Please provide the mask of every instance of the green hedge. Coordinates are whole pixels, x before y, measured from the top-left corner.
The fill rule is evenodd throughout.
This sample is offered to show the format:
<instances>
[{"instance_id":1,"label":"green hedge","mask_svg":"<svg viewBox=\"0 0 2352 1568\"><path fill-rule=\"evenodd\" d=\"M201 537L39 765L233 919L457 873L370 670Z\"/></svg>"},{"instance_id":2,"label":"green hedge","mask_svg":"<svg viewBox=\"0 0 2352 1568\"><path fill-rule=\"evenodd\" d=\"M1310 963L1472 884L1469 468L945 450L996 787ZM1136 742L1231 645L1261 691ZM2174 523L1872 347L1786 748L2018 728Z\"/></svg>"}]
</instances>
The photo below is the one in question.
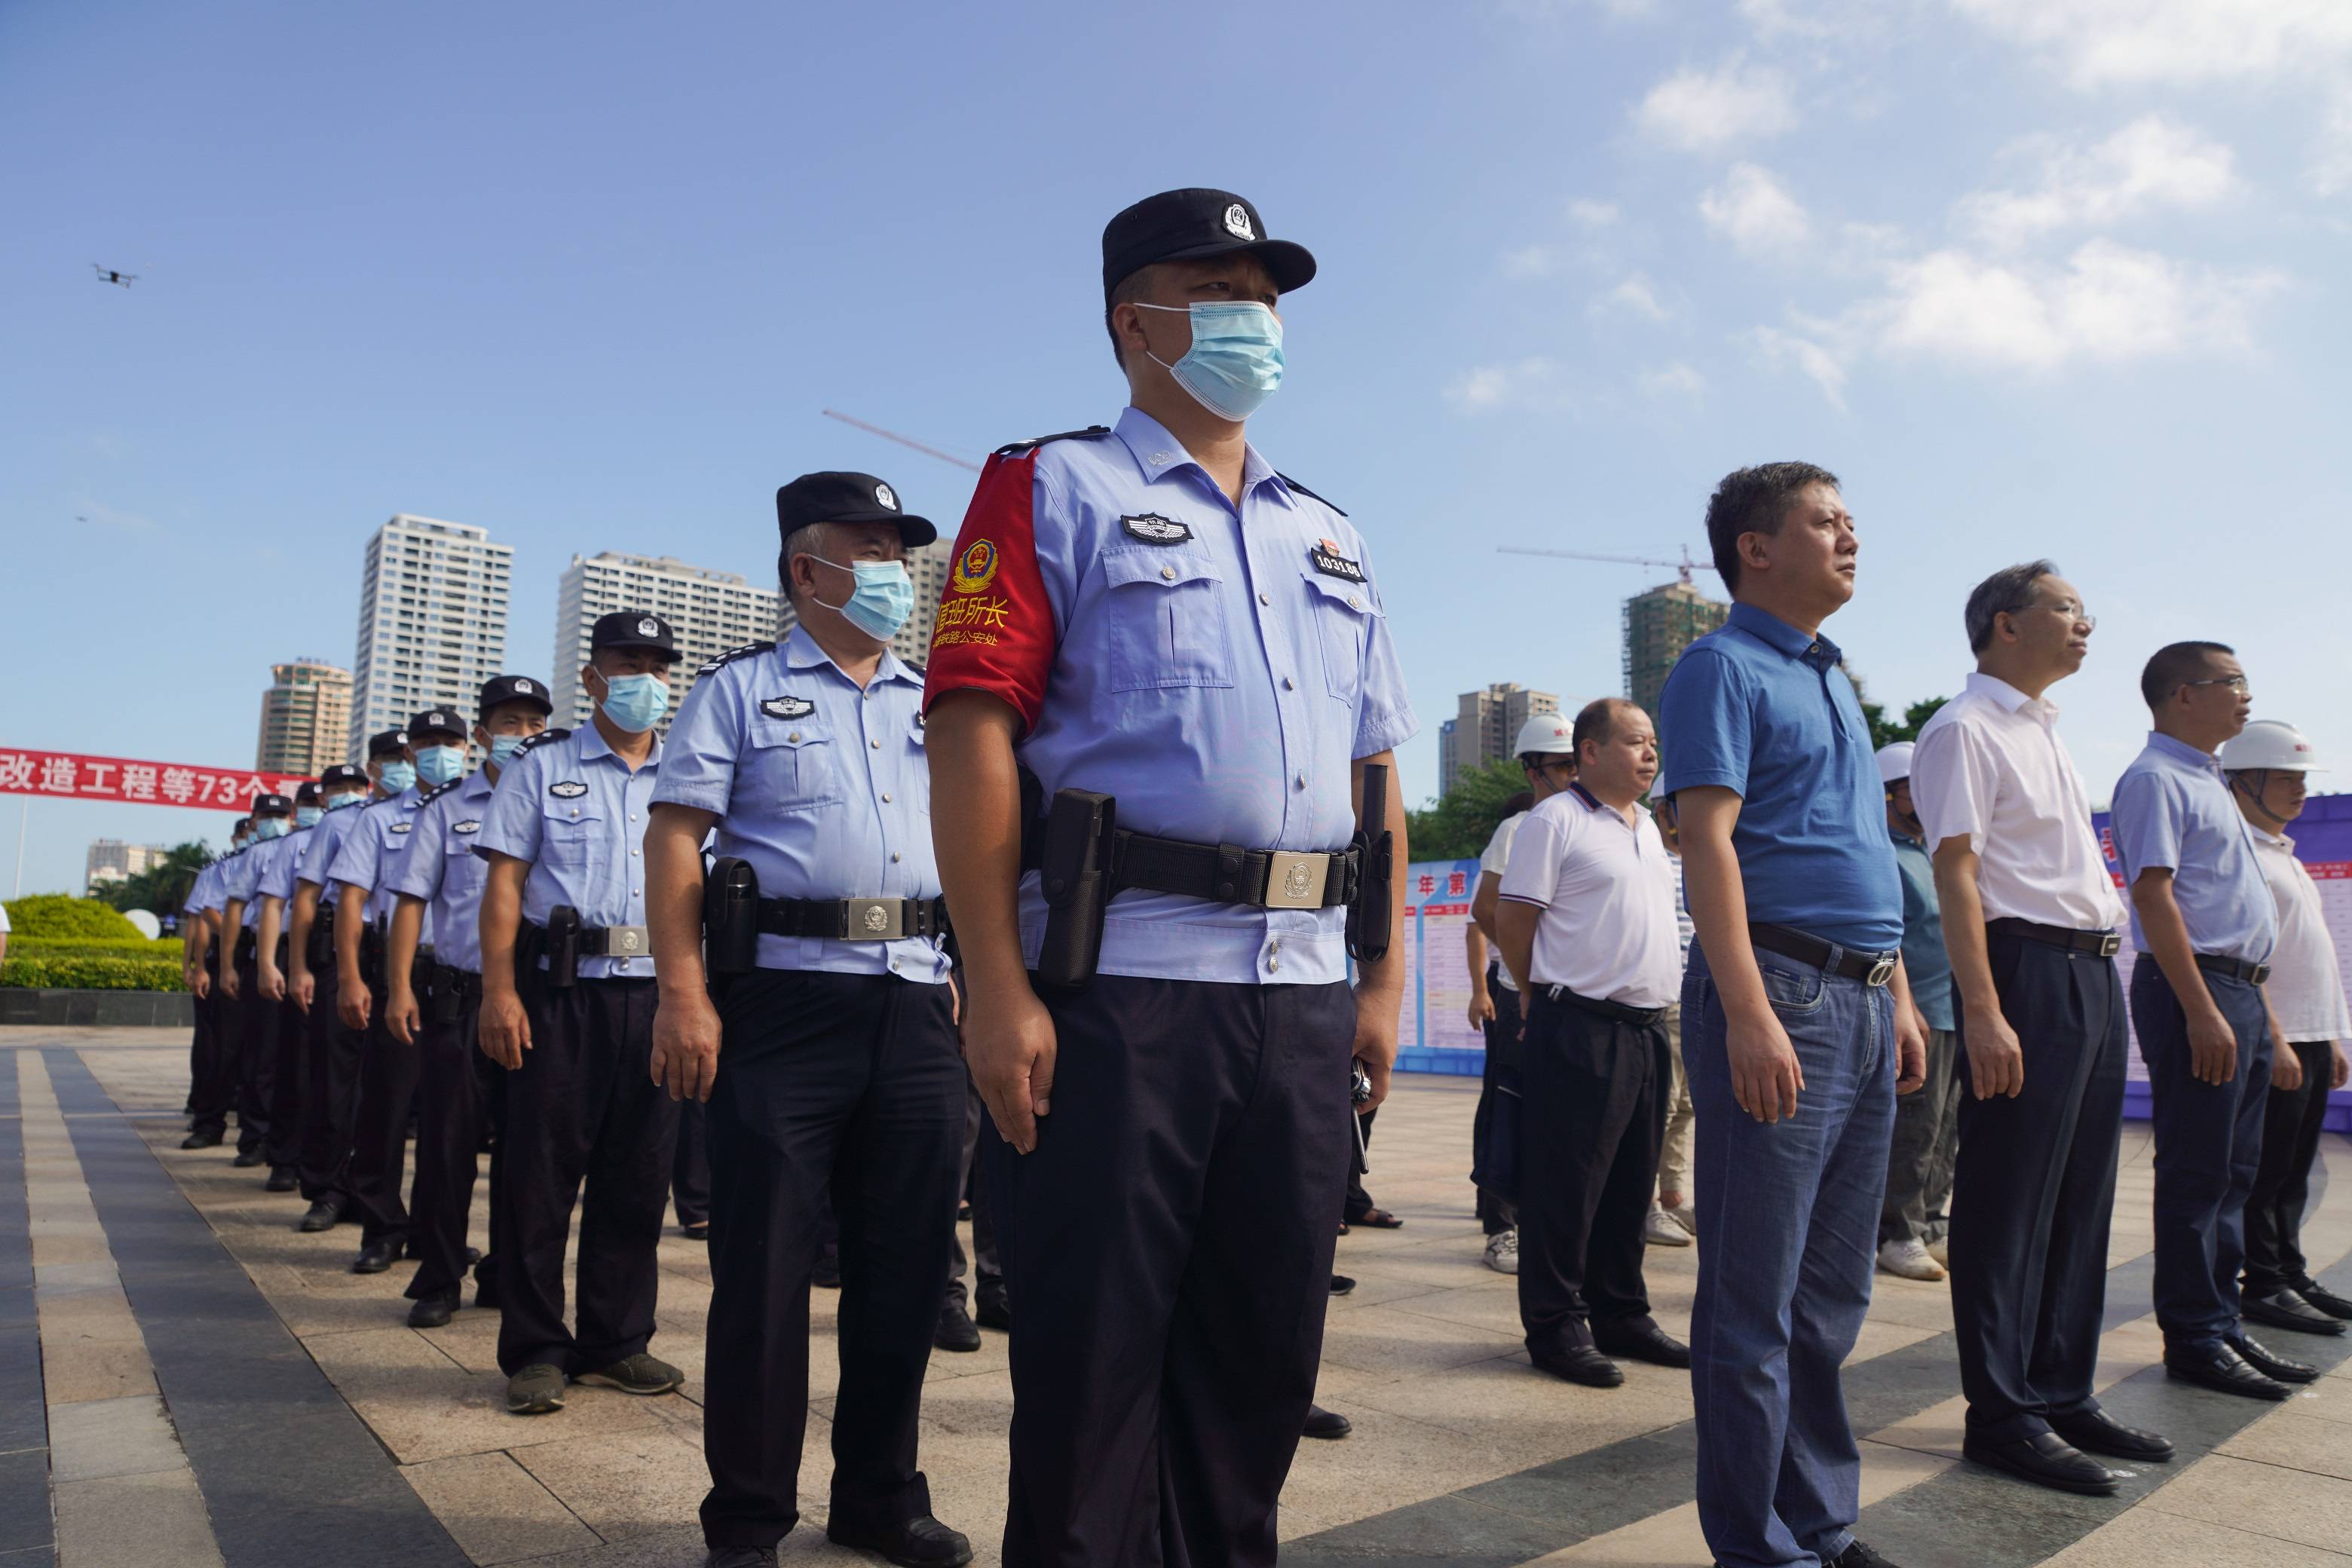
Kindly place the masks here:
<instances>
[{"instance_id":1,"label":"green hedge","mask_svg":"<svg viewBox=\"0 0 2352 1568\"><path fill-rule=\"evenodd\" d=\"M7 952L10 957L114 957L141 960L167 960L176 964L184 961L184 945L179 938L124 941L102 938L21 937L11 934Z\"/></svg>"},{"instance_id":2,"label":"green hedge","mask_svg":"<svg viewBox=\"0 0 2352 1568\"><path fill-rule=\"evenodd\" d=\"M178 959L79 954L49 954L20 956L13 942L0 972L0 987L175 992L185 990Z\"/></svg>"},{"instance_id":3,"label":"green hedge","mask_svg":"<svg viewBox=\"0 0 2352 1568\"><path fill-rule=\"evenodd\" d=\"M7 900L5 906L11 924L11 944L18 938L78 939L134 943L145 940L138 928L118 911L98 900L52 893Z\"/></svg>"}]
</instances>

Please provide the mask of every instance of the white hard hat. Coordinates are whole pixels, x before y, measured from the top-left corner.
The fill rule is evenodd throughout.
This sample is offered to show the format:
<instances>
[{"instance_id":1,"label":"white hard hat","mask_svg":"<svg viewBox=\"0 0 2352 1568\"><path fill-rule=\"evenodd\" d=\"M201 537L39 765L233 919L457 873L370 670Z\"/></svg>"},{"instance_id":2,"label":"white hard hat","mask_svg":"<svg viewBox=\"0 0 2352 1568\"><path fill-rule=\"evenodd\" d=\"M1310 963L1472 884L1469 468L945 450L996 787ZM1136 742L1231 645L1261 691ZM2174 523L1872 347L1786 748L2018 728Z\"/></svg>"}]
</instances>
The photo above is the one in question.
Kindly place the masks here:
<instances>
[{"instance_id":1,"label":"white hard hat","mask_svg":"<svg viewBox=\"0 0 2352 1568\"><path fill-rule=\"evenodd\" d=\"M1915 745L1910 742L1896 742L1881 748L1875 754L1882 784L1890 784L1909 778Z\"/></svg>"},{"instance_id":2,"label":"white hard hat","mask_svg":"<svg viewBox=\"0 0 2352 1568\"><path fill-rule=\"evenodd\" d=\"M1537 714L1527 720L1520 728L1511 753L1516 757L1531 753L1573 755L1575 750L1572 740L1573 720L1569 714Z\"/></svg>"},{"instance_id":3,"label":"white hard hat","mask_svg":"<svg viewBox=\"0 0 2352 1568\"><path fill-rule=\"evenodd\" d=\"M2222 767L2229 771L2264 769L2303 772L2326 771L2310 742L2294 727L2281 721L2264 720L2249 722L2239 735L2224 744L2219 755Z\"/></svg>"}]
</instances>

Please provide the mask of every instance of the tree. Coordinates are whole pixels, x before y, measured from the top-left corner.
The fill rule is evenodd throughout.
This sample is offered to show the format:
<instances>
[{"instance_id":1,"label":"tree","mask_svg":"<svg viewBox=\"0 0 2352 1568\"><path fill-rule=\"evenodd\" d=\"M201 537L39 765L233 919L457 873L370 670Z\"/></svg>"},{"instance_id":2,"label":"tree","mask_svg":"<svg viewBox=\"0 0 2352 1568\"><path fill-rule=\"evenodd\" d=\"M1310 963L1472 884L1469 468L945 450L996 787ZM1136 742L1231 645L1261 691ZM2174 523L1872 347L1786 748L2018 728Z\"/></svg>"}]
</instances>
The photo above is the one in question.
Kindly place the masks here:
<instances>
[{"instance_id":1,"label":"tree","mask_svg":"<svg viewBox=\"0 0 2352 1568\"><path fill-rule=\"evenodd\" d=\"M1459 773L1449 792L1420 811L1408 811L1408 847L1412 858L1423 860L1471 858L1479 856L1506 814L1505 802L1528 787L1523 771L1516 759L1503 759Z\"/></svg>"},{"instance_id":2,"label":"tree","mask_svg":"<svg viewBox=\"0 0 2352 1568\"><path fill-rule=\"evenodd\" d=\"M202 841L187 841L171 848L161 861L119 882L100 885L92 895L118 910L146 910L160 916L177 916L197 875L214 858L209 847Z\"/></svg>"},{"instance_id":3,"label":"tree","mask_svg":"<svg viewBox=\"0 0 2352 1568\"><path fill-rule=\"evenodd\" d=\"M1848 667L1844 667L1871 734L1874 752L1898 742L1916 741L1923 725L1948 699L1940 696L1921 700L1909 704L1900 723L1887 719L1885 705L1869 698L1863 679Z\"/></svg>"}]
</instances>

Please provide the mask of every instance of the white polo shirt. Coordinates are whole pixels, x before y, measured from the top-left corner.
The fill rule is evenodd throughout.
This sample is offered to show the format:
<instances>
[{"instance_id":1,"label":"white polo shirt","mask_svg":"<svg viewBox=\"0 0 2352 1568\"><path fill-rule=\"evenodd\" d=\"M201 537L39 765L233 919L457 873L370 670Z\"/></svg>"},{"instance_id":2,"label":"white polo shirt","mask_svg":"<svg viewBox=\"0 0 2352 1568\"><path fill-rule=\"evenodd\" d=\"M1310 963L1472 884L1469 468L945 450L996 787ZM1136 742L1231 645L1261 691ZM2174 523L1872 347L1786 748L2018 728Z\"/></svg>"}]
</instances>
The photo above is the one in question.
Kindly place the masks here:
<instances>
[{"instance_id":1,"label":"white polo shirt","mask_svg":"<svg viewBox=\"0 0 2352 1568\"><path fill-rule=\"evenodd\" d=\"M2011 918L2078 931L2116 930L2127 918L2094 834L2090 799L2054 726L2059 709L2046 699L2034 700L1997 678L1972 671L1960 692L1930 718L1918 737L1911 764L1910 788L1930 852L1949 838L1966 837L1979 858L1978 889L1986 919Z\"/></svg>"},{"instance_id":2,"label":"white polo shirt","mask_svg":"<svg viewBox=\"0 0 2352 1568\"><path fill-rule=\"evenodd\" d=\"M2326 911L2313 879L2294 852L2293 839L2268 834L2250 822L2256 859L2278 911L2278 937L2270 960L2272 973L2263 989L2288 1043L2352 1040L2352 1028L2338 957L2327 929Z\"/></svg>"},{"instance_id":3,"label":"white polo shirt","mask_svg":"<svg viewBox=\"0 0 2352 1568\"><path fill-rule=\"evenodd\" d=\"M1664 1007L1677 999L1683 975L1675 908L1674 868L1658 830L1647 813L1636 810L1632 823L1576 784L1535 806L1517 829L1500 890L1502 898L1543 908L1531 945L1530 981L1562 985L1580 995L1638 1008Z\"/></svg>"},{"instance_id":4,"label":"white polo shirt","mask_svg":"<svg viewBox=\"0 0 2352 1568\"><path fill-rule=\"evenodd\" d=\"M1516 833L1529 814L1522 812L1508 816L1497 826L1479 859L1481 878L1491 872L1499 881L1507 870ZM1501 963L1498 952L1495 959L1497 979L1505 988L1516 993L1517 988L1507 965Z\"/></svg>"}]
</instances>

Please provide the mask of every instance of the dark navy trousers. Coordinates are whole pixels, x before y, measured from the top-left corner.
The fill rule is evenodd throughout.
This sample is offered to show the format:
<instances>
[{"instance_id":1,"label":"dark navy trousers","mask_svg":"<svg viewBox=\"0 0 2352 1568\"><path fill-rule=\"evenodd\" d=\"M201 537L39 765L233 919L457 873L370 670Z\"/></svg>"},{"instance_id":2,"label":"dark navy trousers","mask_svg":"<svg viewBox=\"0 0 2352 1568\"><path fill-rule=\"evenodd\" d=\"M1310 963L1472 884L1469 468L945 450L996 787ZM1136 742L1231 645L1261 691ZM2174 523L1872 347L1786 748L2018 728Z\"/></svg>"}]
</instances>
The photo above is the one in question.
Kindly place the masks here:
<instances>
[{"instance_id":1,"label":"dark navy trousers","mask_svg":"<svg viewBox=\"0 0 2352 1568\"><path fill-rule=\"evenodd\" d=\"M306 1201L347 1200L361 1074L368 1031L347 1028L339 1016L339 968L332 963L312 971L314 984L313 1004L304 1024L308 1068L296 1163L300 1194Z\"/></svg>"}]
</instances>

